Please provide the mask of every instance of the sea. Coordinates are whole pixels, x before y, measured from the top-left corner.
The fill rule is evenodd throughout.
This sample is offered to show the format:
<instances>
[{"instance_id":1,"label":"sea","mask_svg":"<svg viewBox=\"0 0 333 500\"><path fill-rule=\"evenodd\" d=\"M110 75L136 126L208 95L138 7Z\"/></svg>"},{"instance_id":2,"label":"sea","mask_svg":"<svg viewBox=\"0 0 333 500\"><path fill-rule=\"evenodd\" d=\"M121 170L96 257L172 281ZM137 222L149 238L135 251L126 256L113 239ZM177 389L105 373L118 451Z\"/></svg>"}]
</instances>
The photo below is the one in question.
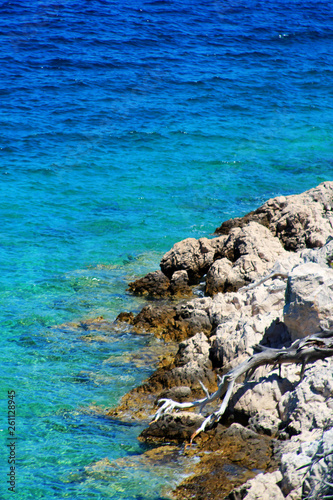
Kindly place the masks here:
<instances>
[{"instance_id":1,"label":"sea","mask_svg":"<svg viewBox=\"0 0 333 500\"><path fill-rule=\"evenodd\" d=\"M273 196L299 193L333 178L333 3L327 0L13 0L0 2L0 363L0 499L162 500L183 475L179 462L148 466L142 457L149 447L137 439L144 425L103 418L103 410L115 407L122 396L149 376L156 366L153 362L138 362L141 352L161 347L151 334L141 336L115 326L114 320L121 311L138 312L146 302L126 291L129 282L159 268L160 257L177 241L190 237L211 237L222 221L248 213ZM76 327L102 316L111 326L102 332Z\"/></svg>"}]
</instances>

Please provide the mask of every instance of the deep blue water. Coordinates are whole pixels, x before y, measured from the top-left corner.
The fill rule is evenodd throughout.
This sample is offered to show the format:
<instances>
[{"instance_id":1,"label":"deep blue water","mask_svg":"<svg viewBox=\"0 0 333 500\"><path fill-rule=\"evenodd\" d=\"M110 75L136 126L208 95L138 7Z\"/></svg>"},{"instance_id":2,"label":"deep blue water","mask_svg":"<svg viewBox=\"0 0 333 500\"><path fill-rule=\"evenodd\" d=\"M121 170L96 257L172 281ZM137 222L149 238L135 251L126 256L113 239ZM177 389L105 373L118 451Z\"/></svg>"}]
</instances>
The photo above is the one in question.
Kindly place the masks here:
<instances>
[{"instance_id":1,"label":"deep blue water","mask_svg":"<svg viewBox=\"0 0 333 500\"><path fill-rule=\"evenodd\" d=\"M143 302L125 292L128 281L158 268L161 256L180 238L209 236L224 219L244 214L275 195L299 193L333 177L333 4L328 1L253 0L203 1L129 0L51 1L0 1L0 228L1 415L1 498L13 498L7 490L7 390L16 391L16 499L164 499L164 487L177 479L177 467L154 472L142 466L125 466L146 448L136 440L142 426L106 421L88 408L114 406L122 395L149 375L153 367L134 367L127 356L147 346L151 339L111 330L107 339L87 342L76 329L60 325L102 315L111 321L123 310L139 310ZM106 457L117 466L109 479L84 473L85 467Z\"/></svg>"}]
</instances>

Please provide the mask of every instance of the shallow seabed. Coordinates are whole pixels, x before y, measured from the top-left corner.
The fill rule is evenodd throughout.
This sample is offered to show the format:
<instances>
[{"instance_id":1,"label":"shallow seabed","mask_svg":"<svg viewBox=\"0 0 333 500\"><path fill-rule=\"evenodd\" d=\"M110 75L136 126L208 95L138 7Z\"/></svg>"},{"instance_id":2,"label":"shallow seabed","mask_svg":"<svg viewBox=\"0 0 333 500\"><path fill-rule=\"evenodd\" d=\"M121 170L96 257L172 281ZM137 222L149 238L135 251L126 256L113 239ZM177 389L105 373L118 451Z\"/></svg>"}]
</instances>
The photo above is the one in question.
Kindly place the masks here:
<instances>
[{"instance_id":1,"label":"shallow seabed","mask_svg":"<svg viewBox=\"0 0 333 500\"><path fill-rule=\"evenodd\" d=\"M0 244L1 398L1 498L12 498L6 479L9 469L7 450L7 390L16 391L16 492L19 499L160 499L166 487L178 481L180 467L145 467L137 457L147 448L136 440L142 425L103 420L96 409L114 406L123 394L146 378L154 368L151 363L134 365L129 355L145 348L153 340L111 328L103 339L94 331L90 340L67 323L102 316L112 322L121 310L139 310L143 302L125 292L128 281L158 268L160 258L177 240L210 235L223 220L249 212L274 195L298 193L332 177L333 67L333 7L330 1L235 0L221 1L83 1L15 0L0 3L0 155L0 218L2 225ZM107 459L116 466L112 477L89 473L89 466ZM133 457L136 473L127 465Z\"/></svg>"}]
</instances>

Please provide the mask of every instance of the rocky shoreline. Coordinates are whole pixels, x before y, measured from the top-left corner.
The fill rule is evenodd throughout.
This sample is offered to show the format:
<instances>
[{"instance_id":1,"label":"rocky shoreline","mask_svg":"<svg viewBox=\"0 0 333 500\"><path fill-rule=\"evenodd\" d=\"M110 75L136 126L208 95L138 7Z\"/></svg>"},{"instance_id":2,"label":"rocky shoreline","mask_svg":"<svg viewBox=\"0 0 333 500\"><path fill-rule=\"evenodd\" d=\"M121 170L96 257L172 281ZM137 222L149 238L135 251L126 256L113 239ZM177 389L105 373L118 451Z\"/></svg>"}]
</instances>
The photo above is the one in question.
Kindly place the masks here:
<instances>
[{"instance_id":1,"label":"rocky shoreline","mask_svg":"<svg viewBox=\"0 0 333 500\"><path fill-rule=\"evenodd\" d=\"M129 292L147 297L147 304L138 315L125 311L118 316L117 323L129 323L134 331L152 333L166 343L166 353L160 356L158 368L149 379L126 395L117 407L107 412L108 417L127 420L142 419L147 422L156 411L159 399L169 399L186 403L215 391L219 378L253 354L255 346L282 349L287 348L295 341L317 333L333 330L333 182L326 182L300 195L273 198L246 216L223 222L213 238L188 238L176 244L161 260L160 269L129 285ZM271 499L280 500L317 499L333 493L333 365L331 356L305 366L304 376L300 379L300 367L294 363L275 368L259 367L250 379L241 378L235 386L226 412L218 423L195 439L195 444L185 449L186 454L201 458L193 470L193 474L177 487L173 496L183 499L227 498L231 500ZM165 413L145 429L139 439L161 443L186 443L205 418L194 410ZM215 408L206 407L205 412L214 412Z\"/></svg>"}]
</instances>

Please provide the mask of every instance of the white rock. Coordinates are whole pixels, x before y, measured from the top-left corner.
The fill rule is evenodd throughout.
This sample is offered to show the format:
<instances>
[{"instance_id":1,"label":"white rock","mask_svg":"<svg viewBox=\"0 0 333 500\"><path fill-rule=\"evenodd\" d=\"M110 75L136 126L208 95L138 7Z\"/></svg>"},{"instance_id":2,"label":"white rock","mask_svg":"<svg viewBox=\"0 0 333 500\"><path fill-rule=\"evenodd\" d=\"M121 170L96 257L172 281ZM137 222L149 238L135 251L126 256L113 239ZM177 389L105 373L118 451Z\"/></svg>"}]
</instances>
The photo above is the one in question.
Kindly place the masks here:
<instances>
[{"instance_id":1,"label":"white rock","mask_svg":"<svg viewBox=\"0 0 333 500\"><path fill-rule=\"evenodd\" d=\"M319 360L307 368L304 379L299 383L293 391L287 393L282 397L278 407L280 417L284 422L288 422L288 428L298 434L312 431L316 429L322 429L326 427L333 426L333 413L332 409L333 387L333 381L332 358L323 361Z\"/></svg>"},{"instance_id":2,"label":"white rock","mask_svg":"<svg viewBox=\"0 0 333 500\"><path fill-rule=\"evenodd\" d=\"M207 272L214 260L215 252L215 247L211 245L209 238L202 238L198 240L194 238L189 238L176 243L162 258L160 265L162 271L170 280L174 272L182 270L187 271L190 284L198 282L201 277Z\"/></svg>"},{"instance_id":3,"label":"white rock","mask_svg":"<svg viewBox=\"0 0 333 500\"><path fill-rule=\"evenodd\" d=\"M176 367L171 370L171 376L178 385L185 385L194 388L200 387L199 381L210 384L215 383L215 377L212 371L212 365L209 359L209 353L210 345L206 336L202 333L198 333L187 340L180 343L179 346L179 350L176 356Z\"/></svg>"},{"instance_id":4,"label":"white rock","mask_svg":"<svg viewBox=\"0 0 333 500\"><path fill-rule=\"evenodd\" d=\"M284 496L279 487L277 483L281 480L281 474L278 470L277 472L262 474L264 473L259 474L252 479L247 481L244 485L234 490L232 494L233 498L245 500L284 500Z\"/></svg>"},{"instance_id":5,"label":"white rock","mask_svg":"<svg viewBox=\"0 0 333 500\"><path fill-rule=\"evenodd\" d=\"M293 340L304 337L317 332L323 327L328 329L333 327L333 269L325 268L318 264L309 262L294 268L289 275L286 294L286 304L284 312L284 320Z\"/></svg>"}]
</instances>

